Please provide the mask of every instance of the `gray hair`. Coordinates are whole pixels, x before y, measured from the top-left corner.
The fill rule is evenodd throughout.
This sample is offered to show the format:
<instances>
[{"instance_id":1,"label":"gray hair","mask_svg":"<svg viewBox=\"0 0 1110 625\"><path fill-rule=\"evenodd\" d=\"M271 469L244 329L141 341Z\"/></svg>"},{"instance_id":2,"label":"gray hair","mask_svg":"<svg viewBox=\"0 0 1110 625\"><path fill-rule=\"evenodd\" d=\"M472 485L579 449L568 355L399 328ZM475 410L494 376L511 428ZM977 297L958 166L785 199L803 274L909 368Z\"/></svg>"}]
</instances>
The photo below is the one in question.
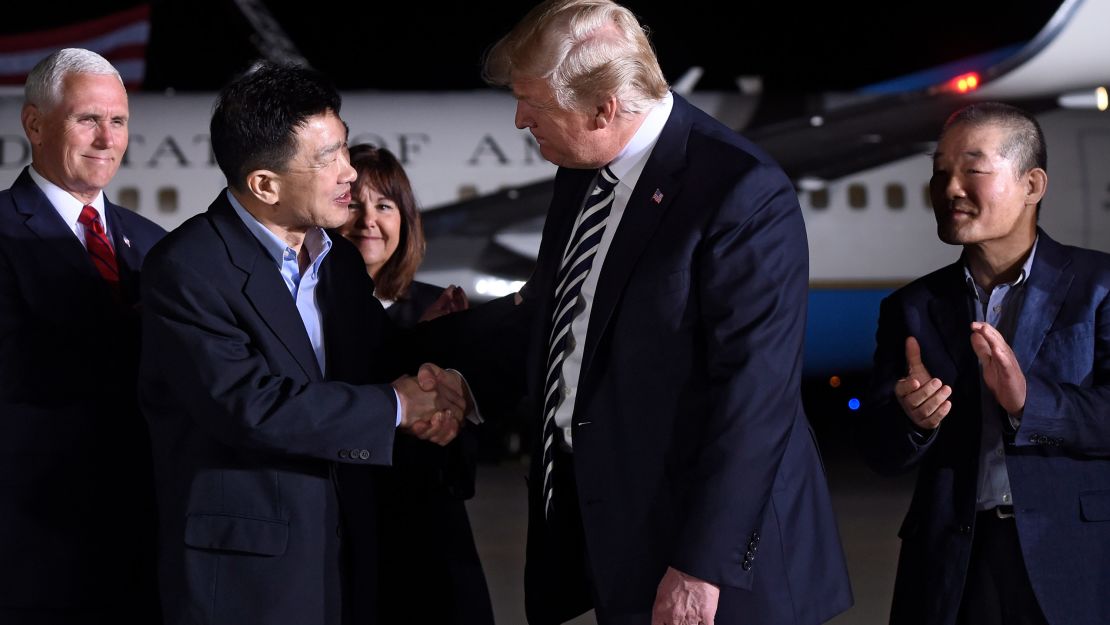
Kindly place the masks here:
<instances>
[{"instance_id":1,"label":"gray hair","mask_svg":"<svg viewBox=\"0 0 1110 625\"><path fill-rule=\"evenodd\" d=\"M513 80L523 77L547 80L559 105L564 110L581 110L591 108L597 99L615 95L623 112L638 113L647 109L666 96L668 86L645 30L630 10L609 0L549 0L531 10L512 31L495 44L484 60L483 75L488 84L507 87Z\"/></svg>"},{"instance_id":2,"label":"gray hair","mask_svg":"<svg viewBox=\"0 0 1110 625\"><path fill-rule=\"evenodd\" d=\"M43 110L49 110L61 100L63 81L67 75L74 73L101 75L114 75L123 83L119 73L111 63L97 53L82 48L65 48L51 54L37 63L28 75L24 88L25 102Z\"/></svg>"}]
</instances>

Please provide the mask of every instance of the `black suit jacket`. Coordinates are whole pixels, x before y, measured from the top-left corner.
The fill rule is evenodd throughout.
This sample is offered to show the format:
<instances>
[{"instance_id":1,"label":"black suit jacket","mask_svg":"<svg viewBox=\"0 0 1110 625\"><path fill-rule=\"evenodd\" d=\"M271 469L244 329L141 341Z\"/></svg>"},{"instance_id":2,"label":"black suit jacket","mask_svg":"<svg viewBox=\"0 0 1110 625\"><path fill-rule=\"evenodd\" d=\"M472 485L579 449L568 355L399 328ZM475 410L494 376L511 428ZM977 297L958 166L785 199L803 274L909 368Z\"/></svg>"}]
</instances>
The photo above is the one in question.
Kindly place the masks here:
<instances>
[{"instance_id":1,"label":"black suit jacket","mask_svg":"<svg viewBox=\"0 0 1110 625\"><path fill-rule=\"evenodd\" d=\"M1038 603L1051 624L1092 625L1110 622L1110 424L1110 255L1058 244L1041 231L1012 345L1027 380L1027 401L1018 430L1007 424L1006 461L1022 554ZM956 621L971 553L977 492L981 430L980 369L970 343L972 313L962 262L957 262L905 286L883 301L879 320L874 383L861 415L860 442L870 464L884 474L919 468L912 502L899 532L902 544L890 623L947 625ZM906 374L904 343L907 336L916 336L927 371L953 388L952 410L925 445L910 437L910 422L894 396L894 384Z\"/></svg>"},{"instance_id":2,"label":"black suit jacket","mask_svg":"<svg viewBox=\"0 0 1110 625\"><path fill-rule=\"evenodd\" d=\"M153 582L154 511L148 434L135 402L135 385L139 346L137 300L143 256L165 231L129 210L104 201L121 275L122 302L117 303L80 242L24 169L11 188L0 193L0 609L13 608L107 612L114 622L151 623L158 617Z\"/></svg>"},{"instance_id":3,"label":"black suit jacket","mask_svg":"<svg viewBox=\"0 0 1110 625\"><path fill-rule=\"evenodd\" d=\"M388 381L395 375L382 363L391 362L385 340L389 325L356 248L338 237L321 267L317 298L322 315L327 362L325 375L320 371L298 311L276 265L221 193L206 212L185 222L150 253L144 290L143 348L140 400L151 427L160 514L159 579L167 623L299 625L345 623L360 599L371 601L375 580L355 580L359 593L343 598L343 586L366 567L367 557L358 541L374 534L373 528L344 528L335 463L354 465L389 464L394 440L396 400ZM362 522L373 516L359 512Z\"/></svg>"},{"instance_id":4,"label":"black suit jacket","mask_svg":"<svg viewBox=\"0 0 1110 625\"><path fill-rule=\"evenodd\" d=\"M610 613L648 613L668 565L722 587L716 623L820 623L852 604L847 574L819 455L801 403L799 390L808 279L808 256L804 224L790 180L759 149L676 95L673 110L635 187L604 262L594 298L573 417L573 463L589 568L602 608ZM534 274L522 291L524 303L496 302L475 316L495 333L482 352L510 343L514 328L530 337L525 362L514 360L503 371L524 370L535 415L526 574L527 614L532 624L562 622L587 609L591 603L575 553L563 540L574 528L549 526L542 505L542 402L555 272L595 171L559 169ZM480 374L485 363L475 363L472 382L497 393L497 382Z\"/></svg>"}]
</instances>

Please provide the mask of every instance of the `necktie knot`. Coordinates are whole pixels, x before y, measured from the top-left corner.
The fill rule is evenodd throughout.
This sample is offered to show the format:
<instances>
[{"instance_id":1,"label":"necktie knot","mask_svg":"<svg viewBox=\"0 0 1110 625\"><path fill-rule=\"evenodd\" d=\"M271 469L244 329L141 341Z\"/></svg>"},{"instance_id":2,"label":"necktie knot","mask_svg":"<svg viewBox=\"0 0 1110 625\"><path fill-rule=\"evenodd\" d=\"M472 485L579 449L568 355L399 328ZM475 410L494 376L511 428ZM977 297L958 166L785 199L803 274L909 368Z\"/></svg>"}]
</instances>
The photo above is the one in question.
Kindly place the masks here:
<instances>
[{"instance_id":1,"label":"necktie knot","mask_svg":"<svg viewBox=\"0 0 1110 625\"><path fill-rule=\"evenodd\" d=\"M609 193L615 188L619 180L607 166L600 169L599 172L596 183L595 193L599 191L602 193Z\"/></svg>"},{"instance_id":2,"label":"necktie knot","mask_svg":"<svg viewBox=\"0 0 1110 625\"><path fill-rule=\"evenodd\" d=\"M102 234L104 230L98 211L93 207L89 205L85 205L82 209L78 221L83 227L92 229L98 234Z\"/></svg>"}]
</instances>

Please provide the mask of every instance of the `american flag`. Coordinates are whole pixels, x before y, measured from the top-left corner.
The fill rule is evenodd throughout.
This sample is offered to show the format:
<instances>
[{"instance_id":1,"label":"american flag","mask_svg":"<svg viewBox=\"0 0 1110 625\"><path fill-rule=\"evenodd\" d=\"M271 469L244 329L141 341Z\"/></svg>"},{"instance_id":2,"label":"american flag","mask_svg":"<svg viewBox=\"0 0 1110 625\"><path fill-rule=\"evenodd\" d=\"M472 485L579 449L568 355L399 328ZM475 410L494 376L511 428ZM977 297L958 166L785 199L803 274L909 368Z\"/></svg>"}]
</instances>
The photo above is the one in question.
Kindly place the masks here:
<instances>
[{"instance_id":1,"label":"american flag","mask_svg":"<svg viewBox=\"0 0 1110 625\"><path fill-rule=\"evenodd\" d=\"M140 88L144 77L146 49L150 31L150 6L145 4L100 18L47 30L9 35L0 35L0 85L23 85L27 75L37 62L58 49L70 47L84 48L98 53L114 65L128 88Z\"/></svg>"},{"instance_id":2,"label":"american flag","mask_svg":"<svg viewBox=\"0 0 1110 625\"><path fill-rule=\"evenodd\" d=\"M660 204L664 196L661 190L657 188L653 194L652 199L655 203Z\"/></svg>"}]
</instances>

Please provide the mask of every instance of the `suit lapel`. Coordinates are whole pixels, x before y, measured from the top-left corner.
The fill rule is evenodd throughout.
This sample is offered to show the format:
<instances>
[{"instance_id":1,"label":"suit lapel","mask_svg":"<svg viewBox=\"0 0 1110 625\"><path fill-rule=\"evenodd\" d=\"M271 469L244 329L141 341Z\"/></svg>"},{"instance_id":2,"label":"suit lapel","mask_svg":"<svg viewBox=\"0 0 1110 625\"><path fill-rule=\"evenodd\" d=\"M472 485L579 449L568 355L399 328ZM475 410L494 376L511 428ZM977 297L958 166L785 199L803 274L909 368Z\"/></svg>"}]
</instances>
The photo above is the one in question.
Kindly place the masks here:
<instances>
[{"instance_id":1,"label":"suit lapel","mask_svg":"<svg viewBox=\"0 0 1110 625\"><path fill-rule=\"evenodd\" d=\"M225 192L209 207L209 215L215 228L226 244L231 262L246 274L243 293L256 312L290 353L308 377L314 381L322 380L322 375L302 320L284 280L261 244L247 228L227 200Z\"/></svg>"},{"instance_id":2,"label":"suit lapel","mask_svg":"<svg viewBox=\"0 0 1110 625\"><path fill-rule=\"evenodd\" d=\"M686 145L690 130L690 124L686 109L689 105L675 94L672 111L633 190L611 243L599 276L584 348L581 379L586 380L598 343L607 330L615 308L636 265L666 211L681 191L682 181L678 174L686 165Z\"/></svg>"},{"instance_id":3,"label":"suit lapel","mask_svg":"<svg viewBox=\"0 0 1110 625\"><path fill-rule=\"evenodd\" d=\"M113 204L105 199L105 210L108 214L108 221L121 279L121 287L125 301L132 303L137 302L139 298L139 279L142 260L138 249L132 243L124 217L124 211L129 210Z\"/></svg>"},{"instance_id":4,"label":"suit lapel","mask_svg":"<svg viewBox=\"0 0 1110 625\"><path fill-rule=\"evenodd\" d=\"M977 366L973 369L965 369L966 363L977 363L970 342L972 316L969 309L969 298L961 260L947 268L944 276L938 280L938 289L928 304L929 314L937 333L945 347L954 366L948 371L937 370L935 363L926 362L926 366L933 375L947 381L954 380L957 372L965 370L977 370Z\"/></svg>"},{"instance_id":5,"label":"suit lapel","mask_svg":"<svg viewBox=\"0 0 1110 625\"><path fill-rule=\"evenodd\" d=\"M1070 261L1060 245L1040 231L1036 254L1032 266L1023 303L1012 341L1012 348L1023 370L1027 373L1048 330L1059 313L1074 276L1065 270Z\"/></svg>"},{"instance_id":6,"label":"suit lapel","mask_svg":"<svg viewBox=\"0 0 1110 625\"><path fill-rule=\"evenodd\" d=\"M573 227L594 174L593 170L581 170L561 169L557 177L550 210L544 226L535 272L522 293L527 298L536 298L537 309L542 315L542 323L538 324L539 331L534 336L534 343L544 356L542 364L537 361L533 373L538 376L545 377L546 355L549 348L548 341L552 320L554 301L555 277L571 235Z\"/></svg>"},{"instance_id":7,"label":"suit lapel","mask_svg":"<svg viewBox=\"0 0 1110 625\"><path fill-rule=\"evenodd\" d=\"M85 249L77 239L72 230L64 221L46 197L34 182L25 168L11 188L17 211L25 216L25 226L40 239L49 251L51 257L61 259L86 276L100 278Z\"/></svg>"},{"instance_id":8,"label":"suit lapel","mask_svg":"<svg viewBox=\"0 0 1110 625\"><path fill-rule=\"evenodd\" d=\"M123 214L126 209L111 203L105 199L105 209L109 216L109 224L118 264L120 268L134 274L140 270L142 261L138 249L132 244L132 240L125 223Z\"/></svg>"}]
</instances>

